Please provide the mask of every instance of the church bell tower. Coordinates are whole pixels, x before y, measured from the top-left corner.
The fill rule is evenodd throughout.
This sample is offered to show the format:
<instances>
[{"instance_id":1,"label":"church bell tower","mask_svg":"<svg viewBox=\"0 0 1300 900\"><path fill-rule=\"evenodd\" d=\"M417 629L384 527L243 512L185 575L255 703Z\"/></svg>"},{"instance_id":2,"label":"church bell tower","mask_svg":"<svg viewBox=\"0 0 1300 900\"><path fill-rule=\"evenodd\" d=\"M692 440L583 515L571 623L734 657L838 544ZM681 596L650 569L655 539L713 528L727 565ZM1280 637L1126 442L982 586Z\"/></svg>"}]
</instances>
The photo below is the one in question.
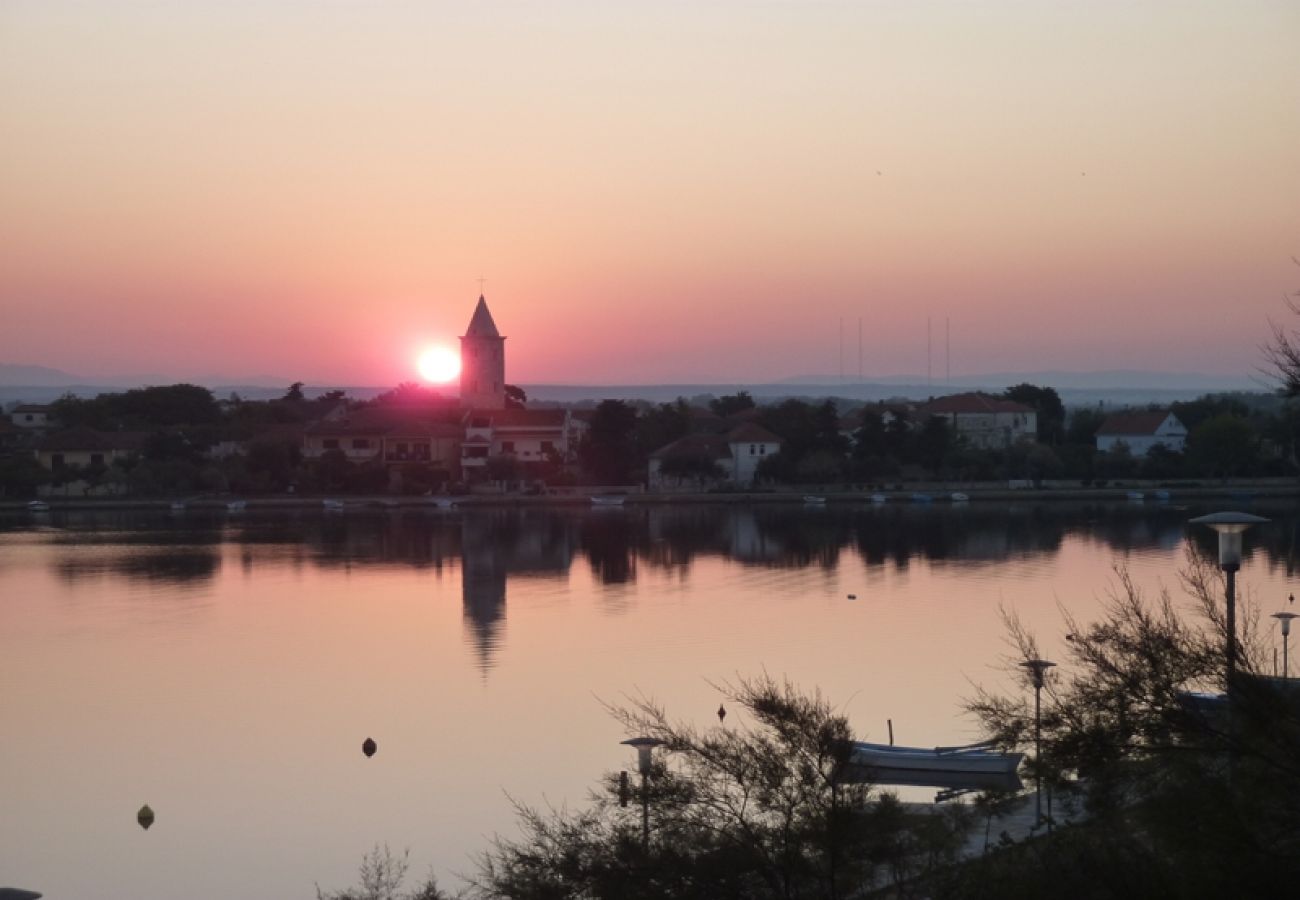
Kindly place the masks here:
<instances>
[{"instance_id":1,"label":"church bell tower","mask_svg":"<svg viewBox=\"0 0 1300 900\"><path fill-rule=\"evenodd\" d=\"M478 409L505 409L505 389L504 336L500 336L484 298L481 294L465 334L460 338L461 348L460 401L462 407Z\"/></svg>"}]
</instances>

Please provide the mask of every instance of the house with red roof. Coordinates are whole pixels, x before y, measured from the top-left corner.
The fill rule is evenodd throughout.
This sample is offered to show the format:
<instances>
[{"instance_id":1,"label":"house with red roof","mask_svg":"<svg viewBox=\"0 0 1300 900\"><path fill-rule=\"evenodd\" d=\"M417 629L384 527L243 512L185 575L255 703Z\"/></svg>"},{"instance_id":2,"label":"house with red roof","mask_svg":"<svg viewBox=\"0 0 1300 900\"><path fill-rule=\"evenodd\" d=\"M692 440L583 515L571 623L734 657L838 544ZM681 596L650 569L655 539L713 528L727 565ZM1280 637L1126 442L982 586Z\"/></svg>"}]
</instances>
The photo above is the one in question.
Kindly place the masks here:
<instances>
[{"instance_id":1,"label":"house with red roof","mask_svg":"<svg viewBox=\"0 0 1300 900\"><path fill-rule=\"evenodd\" d=\"M650 455L648 466L648 483L651 490L666 490L701 487L708 483L720 480L746 485L754 483L761 461L780 451L783 439L754 422L745 422L723 434L696 433L688 435L661 448ZM710 476L706 470L711 461L722 476Z\"/></svg>"},{"instance_id":2,"label":"house with red roof","mask_svg":"<svg viewBox=\"0 0 1300 900\"><path fill-rule=\"evenodd\" d=\"M466 480L477 480L485 476L488 458L509 457L526 467L568 462L575 458L578 435L584 425L574 418L569 409L545 409L506 408L502 409L472 409L465 413L461 461Z\"/></svg>"},{"instance_id":3,"label":"house with red roof","mask_svg":"<svg viewBox=\"0 0 1300 900\"><path fill-rule=\"evenodd\" d=\"M1030 406L1014 401L981 392L970 392L937 398L919 406L920 417L935 416L945 418L956 433L963 437L972 446L983 449L1003 449L1021 441L1035 441L1037 434L1037 412Z\"/></svg>"},{"instance_id":4,"label":"house with red roof","mask_svg":"<svg viewBox=\"0 0 1300 900\"><path fill-rule=\"evenodd\" d=\"M1109 416L1102 424L1095 435L1097 451L1113 451L1123 444L1133 456L1146 456L1155 446L1163 446L1171 452L1184 452L1188 430L1170 410L1147 410L1143 411L1127 411Z\"/></svg>"}]
</instances>

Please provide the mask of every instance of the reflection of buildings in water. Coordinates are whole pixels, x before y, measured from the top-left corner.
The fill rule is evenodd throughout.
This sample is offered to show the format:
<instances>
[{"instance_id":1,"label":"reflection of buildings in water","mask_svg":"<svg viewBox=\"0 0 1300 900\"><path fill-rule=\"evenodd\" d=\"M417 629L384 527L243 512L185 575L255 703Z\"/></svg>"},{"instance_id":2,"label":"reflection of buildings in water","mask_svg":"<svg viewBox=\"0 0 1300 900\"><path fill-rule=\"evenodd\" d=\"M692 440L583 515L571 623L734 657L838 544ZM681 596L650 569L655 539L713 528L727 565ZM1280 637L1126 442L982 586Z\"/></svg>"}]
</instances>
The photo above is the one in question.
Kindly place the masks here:
<instances>
[{"instance_id":1,"label":"reflection of buildings in water","mask_svg":"<svg viewBox=\"0 0 1300 900\"><path fill-rule=\"evenodd\" d=\"M776 563L787 553L784 542L762 529L752 509L733 511L728 520L729 545L728 550L730 557L741 562Z\"/></svg>"},{"instance_id":2,"label":"reflection of buildings in water","mask_svg":"<svg viewBox=\"0 0 1300 900\"><path fill-rule=\"evenodd\" d=\"M493 666L493 654L501 643L506 611L507 582L510 575L566 579L572 559L572 541L567 528L552 513L533 514L494 510L465 512L461 521L463 616L481 668L485 672Z\"/></svg>"}]
</instances>

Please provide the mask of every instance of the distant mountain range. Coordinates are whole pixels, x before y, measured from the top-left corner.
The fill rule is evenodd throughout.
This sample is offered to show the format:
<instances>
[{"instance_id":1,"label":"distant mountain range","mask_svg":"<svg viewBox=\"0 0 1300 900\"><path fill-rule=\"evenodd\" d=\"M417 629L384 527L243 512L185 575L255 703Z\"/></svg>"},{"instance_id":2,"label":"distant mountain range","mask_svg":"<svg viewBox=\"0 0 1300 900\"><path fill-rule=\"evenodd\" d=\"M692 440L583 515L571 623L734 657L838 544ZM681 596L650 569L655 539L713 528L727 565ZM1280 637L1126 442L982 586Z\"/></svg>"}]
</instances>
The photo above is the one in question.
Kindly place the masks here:
<instances>
[{"instance_id":1,"label":"distant mountain range","mask_svg":"<svg viewBox=\"0 0 1300 900\"><path fill-rule=\"evenodd\" d=\"M802 376L764 383L732 384L704 383L609 385L522 384L531 400L570 403L608 398L665 402L681 397L700 398L746 390L759 399L838 397L848 400L872 401L896 398L919 400L952 392L980 389L996 392L1022 382L1055 387L1067 405L1136 405L1192 399L1206 393L1235 391L1264 392L1273 389L1262 376L1225 376L1202 373L1128 370L1105 370L1089 372L1042 371L1036 372L1003 372L955 377L948 383L916 376L882 376L863 383L841 381L825 376ZM49 402L68 392L81 396L151 384L173 384L177 379L159 375L87 377L44 366L0 364L0 405L16 402ZM272 376L241 378L216 376L186 380L210 387L219 398L235 393L249 399L266 399L281 396L291 380ZM336 388L357 399L369 399L388 387L332 385L309 385L304 389L309 397Z\"/></svg>"}]
</instances>

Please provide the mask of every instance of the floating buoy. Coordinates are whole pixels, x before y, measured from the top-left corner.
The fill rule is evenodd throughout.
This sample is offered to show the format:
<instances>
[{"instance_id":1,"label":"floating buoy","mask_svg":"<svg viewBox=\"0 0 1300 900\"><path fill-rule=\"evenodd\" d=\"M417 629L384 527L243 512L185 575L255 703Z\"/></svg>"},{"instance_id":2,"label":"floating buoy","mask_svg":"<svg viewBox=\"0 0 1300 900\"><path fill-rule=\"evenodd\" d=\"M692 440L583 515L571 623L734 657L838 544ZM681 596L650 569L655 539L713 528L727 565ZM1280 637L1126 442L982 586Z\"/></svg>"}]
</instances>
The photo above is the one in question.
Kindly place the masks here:
<instances>
[{"instance_id":1,"label":"floating buoy","mask_svg":"<svg viewBox=\"0 0 1300 900\"><path fill-rule=\"evenodd\" d=\"M362 751L366 757L373 757L377 750L377 744L373 739L368 737L362 744Z\"/></svg>"},{"instance_id":2,"label":"floating buoy","mask_svg":"<svg viewBox=\"0 0 1300 900\"><path fill-rule=\"evenodd\" d=\"M852 600L856 600L858 595L851 593L847 595L847 599Z\"/></svg>"},{"instance_id":3,"label":"floating buoy","mask_svg":"<svg viewBox=\"0 0 1300 900\"><path fill-rule=\"evenodd\" d=\"M148 830L155 821L155 814L148 804L144 804L137 813L137 820L139 824L143 829Z\"/></svg>"},{"instance_id":4,"label":"floating buoy","mask_svg":"<svg viewBox=\"0 0 1300 900\"><path fill-rule=\"evenodd\" d=\"M723 723L727 714L727 712L724 705L720 704L717 713L720 723Z\"/></svg>"}]
</instances>

